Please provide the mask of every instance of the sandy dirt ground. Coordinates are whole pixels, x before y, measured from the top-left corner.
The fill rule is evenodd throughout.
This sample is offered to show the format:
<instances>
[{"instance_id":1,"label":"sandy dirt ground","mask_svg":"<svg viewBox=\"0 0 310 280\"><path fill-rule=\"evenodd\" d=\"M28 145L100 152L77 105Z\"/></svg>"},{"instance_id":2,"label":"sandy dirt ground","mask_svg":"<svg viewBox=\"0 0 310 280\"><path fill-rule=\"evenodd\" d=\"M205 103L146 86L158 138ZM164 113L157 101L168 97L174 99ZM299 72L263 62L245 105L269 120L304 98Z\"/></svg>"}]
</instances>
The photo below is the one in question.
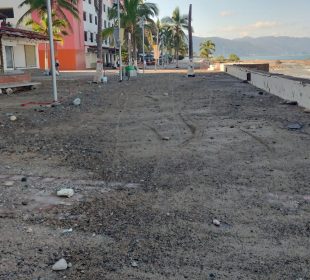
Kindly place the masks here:
<instances>
[{"instance_id":1,"label":"sandy dirt ground","mask_svg":"<svg viewBox=\"0 0 310 280\"><path fill-rule=\"evenodd\" d=\"M51 84L47 77L37 77L43 86L33 91L0 96L0 280L112 279L170 280L195 279L280 279L303 280L310 279L310 150L310 116L297 106L282 104L280 99L223 73L198 73L196 77L188 79L182 72L172 74L168 71L118 83L116 76L110 76L108 85L98 85L87 83L92 78L86 72L78 75L63 74L59 79L59 93L62 104L54 107L28 103L51 101ZM52 266L61 257L73 265L64 271L53 271ZM73 188L76 193L70 198L58 198L55 192L64 187ZM81 106L71 105L75 97L81 98ZM300 129L288 129L289 124L300 124ZM12 113L17 117L16 121L8 120ZM220 226L213 224L214 219L220 220Z\"/></svg>"}]
</instances>

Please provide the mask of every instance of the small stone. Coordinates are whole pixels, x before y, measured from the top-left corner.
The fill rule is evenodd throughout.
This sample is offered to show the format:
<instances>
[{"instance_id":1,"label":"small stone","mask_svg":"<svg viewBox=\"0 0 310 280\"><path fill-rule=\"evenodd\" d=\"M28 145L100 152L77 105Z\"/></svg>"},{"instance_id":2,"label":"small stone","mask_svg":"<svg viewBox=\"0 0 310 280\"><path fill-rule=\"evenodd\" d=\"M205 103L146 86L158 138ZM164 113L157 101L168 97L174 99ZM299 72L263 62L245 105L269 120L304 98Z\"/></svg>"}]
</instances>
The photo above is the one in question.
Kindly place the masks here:
<instances>
[{"instance_id":1,"label":"small stone","mask_svg":"<svg viewBox=\"0 0 310 280\"><path fill-rule=\"evenodd\" d=\"M216 226L220 226L220 224L221 224L219 220L215 219L213 219L212 223Z\"/></svg>"},{"instance_id":2,"label":"small stone","mask_svg":"<svg viewBox=\"0 0 310 280\"><path fill-rule=\"evenodd\" d=\"M166 92L162 94L165 96L169 96L170 95Z\"/></svg>"},{"instance_id":3,"label":"small stone","mask_svg":"<svg viewBox=\"0 0 310 280\"><path fill-rule=\"evenodd\" d=\"M33 231L34 230L30 227L29 226L26 230L27 233L32 233Z\"/></svg>"},{"instance_id":4,"label":"small stone","mask_svg":"<svg viewBox=\"0 0 310 280\"><path fill-rule=\"evenodd\" d=\"M72 267L72 263L68 263L68 268L71 268Z\"/></svg>"},{"instance_id":5,"label":"small stone","mask_svg":"<svg viewBox=\"0 0 310 280\"><path fill-rule=\"evenodd\" d=\"M14 185L14 181L7 181L3 183L5 184L3 185L8 186L13 186Z\"/></svg>"},{"instance_id":6,"label":"small stone","mask_svg":"<svg viewBox=\"0 0 310 280\"><path fill-rule=\"evenodd\" d=\"M166 136L161 138L163 139L161 140L167 141L171 140L169 139L171 138Z\"/></svg>"},{"instance_id":7,"label":"small stone","mask_svg":"<svg viewBox=\"0 0 310 280\"><path fill-rule=\"evenodd\" d=\"M12 121L16 121L17 119L17 117L13 115L11 116L10 117L11 122Z\"/></svg>"},{"instance_id":8,"label":"small stone","mask_svg":"<svg viewBox=\"0 0 310 280\"><path fill-rule=\"evenodd\" d=\"M28 205L28 202L26 201L22 201L22 205L24 205L24 206Z\"/></svg>"},{"instance_id":9,"label":"small stone","mask_svg":"<svg viewBox=\"0 0 310 280\"><path fill-rule=\"evenodd\" d=\"M7 88L6 90L6 94L9 95L13 93L13 92L12 88Z\"/></svg>"},{"instance_id":10,"label":"small stone","mask_svg":"<svg viewBox=\"0 0 310 280\"><path fill-rule=\"evenodd\" d=\"M63 258L59 260L52 266L52 270L57 271L66 270L68 267L68 265L65 259Z\"/></svg>"},{"instance_id":11,"label":"small stone","mask_svg":"<svg viewBox=\"0 0 310 280\"><path fill-rule=\"evenodd\" d=\"M74 191L73 189L69 189L68 187L68 189L64 188L65 189L62 189L58 191L57 192L57 196L62 197L68 197L68 198L73 196L74 195Z\"/></svg>"},{"instance_id":12,"label":"small stone","mask_svg":"<svg viewBox=\"0 0 310 280\"><path fill-rule=\"evenodd\" d=\"M302 124L298 123L292 123L290 124L286 127L290 130L299 130L304 126Z\"/></svg>"},{"instance_id":13,"label":"small stone","mask_svg":"<svg viewBox=\"0 0 310 280\"><path fill-rule=\"evenodd\" d=\"M131 264L132 267L138 267L138 263L136 261L132 261Z\"/></svg>"},{"instance_id":14,"label":"small stone","mask_svg":"<svg viewBox=\"0 0 310 280\"><path fill-rule=\"evenodd\" d=\"M310 113L310 109L307 109L307 108L303 110L303 112L309 114Z\"/></svg>"},{"instance_id":15,"label":"small stone","mask_svg":"<svg viewBox=\"0 0 310 280\"><path fill-rule=\"evenodd\" d=\"M258 92L259 95L263 95L264 93L261 91Z\"/></svg>"},{"instance_id":16,"label":"small stone","mask_svg":"<svg viewBox=\"0 0 310 280\"><path fill-rule=\"evenodd\" d=\"M80 98L76 98L75 100L74 98L73 105L78 106L81 104L81 99Z\"/></svg>"},{"instance_id":17,"label":"small stone","mask_svg":"<svg viewBox=\"0 0 310 280\"><path fill-rule=\"evenodd\" d=\"M23 177L21 180L21 182L26 182L27 181L27 177Z\"/></svg>"}]
</instances>

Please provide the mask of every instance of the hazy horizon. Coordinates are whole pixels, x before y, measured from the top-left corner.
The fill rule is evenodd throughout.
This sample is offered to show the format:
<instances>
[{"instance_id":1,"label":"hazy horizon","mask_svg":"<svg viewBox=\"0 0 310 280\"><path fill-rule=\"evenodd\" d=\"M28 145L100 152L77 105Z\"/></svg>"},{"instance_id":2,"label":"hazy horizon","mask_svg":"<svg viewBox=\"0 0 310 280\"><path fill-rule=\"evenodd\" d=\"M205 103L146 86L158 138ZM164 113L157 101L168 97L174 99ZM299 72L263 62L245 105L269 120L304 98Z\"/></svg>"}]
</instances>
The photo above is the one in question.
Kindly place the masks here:
<instances>
[{"instance_id":1,"label":"hazy horizon","mask_svg":"<svg viewBox=\"0 0 310 280\"><path fill-rule=\"evenodd\" d=\"M227 39L232 39L241 38L247 36L253 37L280 36L284 36L300 38L303 37L310 38L310 18L308 15L310 8L310 0L298 0L294 1L288 0L254 0L250 1L246 0L194 0L148 0L147 2L157 3L160 10L159 18L172 15L174 8L178 6L182 14L188 14L189 4L193 4L193 19L194 35L200 37L219 37Z\"/></svg>"}]
</instances>

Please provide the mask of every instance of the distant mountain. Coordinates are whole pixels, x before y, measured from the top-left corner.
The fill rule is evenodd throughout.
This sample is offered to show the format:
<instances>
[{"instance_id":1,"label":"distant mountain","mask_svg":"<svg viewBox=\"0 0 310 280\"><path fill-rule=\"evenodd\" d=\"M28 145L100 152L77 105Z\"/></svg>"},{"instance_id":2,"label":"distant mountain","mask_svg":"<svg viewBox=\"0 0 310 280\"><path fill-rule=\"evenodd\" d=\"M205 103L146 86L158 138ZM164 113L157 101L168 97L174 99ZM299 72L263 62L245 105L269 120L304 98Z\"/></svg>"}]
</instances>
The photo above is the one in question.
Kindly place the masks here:
<instances>
[{"instance_id":1,"label":"distant mountain","mask_svg":"<svg viewBox=\"0 0 310 280\"><path fill-rule=\"evenodd\" d=\"M199 54L199 44L205 40L210 40L214 42L216 46L216 51L214 56L224 55L226 58L229 54L234 53L241 57L248 57L271 56L296 56L309 55L310 59L310 38L277 37L261 37L257 38L247 37L236 39L226 39L218 37L214 37L204 38L193 36L193 48L195 53Z\"/></svg>"}]
</instances>

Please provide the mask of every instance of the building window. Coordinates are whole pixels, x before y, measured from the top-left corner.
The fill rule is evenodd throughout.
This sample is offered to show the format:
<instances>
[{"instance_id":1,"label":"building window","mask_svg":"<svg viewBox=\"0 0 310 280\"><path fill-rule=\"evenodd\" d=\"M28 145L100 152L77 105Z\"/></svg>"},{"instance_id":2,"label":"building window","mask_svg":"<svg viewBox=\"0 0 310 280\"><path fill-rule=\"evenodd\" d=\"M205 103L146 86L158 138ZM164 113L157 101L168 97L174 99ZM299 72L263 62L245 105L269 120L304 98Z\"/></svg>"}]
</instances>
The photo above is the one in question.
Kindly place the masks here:
<instances>
[{"instance_id":1,"label":"building window","mask_svg":"<svg viewBox=\"0 0 310 280\"><path fill-rule=\"evenodd\" d=\"M90 33L90 42L93 42L93 33Z\"/></svg>"},{"instance_id":2,"label":"building window","mask_svg":"<svg viewBox=\"0 0 310 280\"><path fill-rule=\"evenodd\" d=\"M107 28L107 23L105 19L104 22L104 28Z\"/></svg>"},{"instance_id":3,"label":"building window","mask_svg":"<svg viewBox=\"0 0 310 280\"><path fill-rule=\"evenodd\" d=\"M84 31L84 41L87 41L88 40L87 31Z\"/></svg>"},{"instance_id":4,"label":"building window","mask_svg":"<svg viewBox=\"0 0 310 280\"><path fill-rule=\"evenodd\" d=\"M86 16L87 18L85 10L83 13L83 20L86 21Z\"/></svg>"},{"instance_id":5,"label":"building window","mask_svg":"<svg viewBox=\"0 0 310 280\"><path fill-rule=\"evenodd\" d=\"M96 15L95 17L95 23L97 26L98 23L98 19Z\"/></svg>"},{"instance_id":6,"label":"building window","mask_svg":"<svg viewBox=\"0 0 310 280\"><path fill-rule=\"evenodd\" d=\"M88 0L89 4L93 3L91 1L91 0Z\"/></svg>"},{"instance_id":7,"label":"building window","mask_svg":"<svg viewBox=\"0 0 310 280\"><path fill-rule=\"evenodd\" d=\"M106 12L106 6L107 5L103 4L103 11Z\"/></svg>"},{"instance_id":8,"label":"building window","mask_svg":"<svg viewBox=\"0 0 310 280\"><path fill-rule=\"evenodd\" d=\"M92 14L90 14L89 17L89 22L92 23L93 19Z\"/></svg>"},{"instance_id":9,"label":"building window","mask_svg":"<svg viewBox=\"0 0 310 280\"><path fill-rule=\"evenodd\" d=\"M24 47L25 53L26 67L36 67L36 50L35 46L31 45L25 45Z\"/></svg>"}]
</instances>

